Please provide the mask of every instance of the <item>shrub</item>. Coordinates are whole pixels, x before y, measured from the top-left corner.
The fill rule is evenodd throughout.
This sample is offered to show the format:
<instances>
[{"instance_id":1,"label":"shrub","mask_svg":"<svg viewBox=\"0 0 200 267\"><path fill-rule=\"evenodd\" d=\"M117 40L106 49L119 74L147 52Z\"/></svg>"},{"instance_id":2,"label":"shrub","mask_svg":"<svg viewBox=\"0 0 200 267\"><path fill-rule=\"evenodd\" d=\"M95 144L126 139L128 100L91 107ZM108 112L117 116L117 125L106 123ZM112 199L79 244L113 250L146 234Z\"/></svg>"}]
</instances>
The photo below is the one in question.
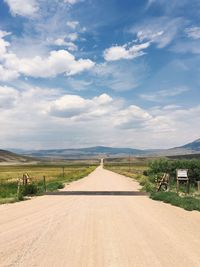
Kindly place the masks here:
<instances>
[{"instance_id":1,"label":"shrub","mask_svg":"<svg viewBox=\"0 0 200 267\"><path fill-rule=\"evenodd\" d=\"M188 160L176 160L158 159L160 160L155 160L150 162L149 165L149 175L162 175L162 173L166 172L170 174L171 178L176 178L176 169L188 169L188 175L190 179L191 183L195 183L196 181L200 181L200 160L196 159Z\"/></svg>"},{"instance_id":2,"label":"shrub","mask_svg":"<svg viewBox=\"0 0 200 267\"><path fill-rule=\"evenodd\" d=\"M149 175L148 170L144 170L143 173L144 176L148 176Z\"/></svg>"},{"instance_id":3,"label":"shrub","mask_svg":"<svg viewBox=\"0 0 200 267\"><path fill-rule=\"evenodd\" d=\"M29 195L33 195L37 194L38 190L37 185L32 183L33 184L27 184L27 185L23 187L22 191L22 195L25 196Z\"/></svg>"},{"instance_id":4,"label":"shrub","mask_svg":"<svg viewBox=\"0 0 200 267\"><path fill-rule=\"evenodd\" d=\"M62 182L56 181L51 181L53 182L49 182L47 185L47 191L54 191L55 190L64 188L64 184Z\"/></svg>"}]
</instances>

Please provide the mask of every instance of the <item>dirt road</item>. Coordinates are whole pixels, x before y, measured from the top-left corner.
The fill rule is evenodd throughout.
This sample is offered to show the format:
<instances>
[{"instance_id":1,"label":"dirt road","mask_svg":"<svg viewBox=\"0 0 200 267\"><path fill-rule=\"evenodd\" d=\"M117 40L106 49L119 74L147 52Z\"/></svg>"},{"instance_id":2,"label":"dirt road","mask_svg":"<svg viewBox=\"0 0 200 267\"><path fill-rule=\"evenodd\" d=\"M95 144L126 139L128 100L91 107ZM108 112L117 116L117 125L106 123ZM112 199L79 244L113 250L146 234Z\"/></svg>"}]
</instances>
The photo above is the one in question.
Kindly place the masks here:
<instances>
[{"instance_id":1,"label":"dirt road","mask_svg":"<svg viewBox=\"0 0 200 267\"><path fill-rule=\"evenodd\" d=\"M123 176L110 172L99 167L91 174L85 178L69 185L60 193L35 198L29 201L0 206L0 266L18 266L29 267L33 266L60 267L64 266L69 267L137 267L141 266L150 267L179 267L200 266L200 212L188 212L176 207L151 200L147 197L133 191L138 191L139 187L137 183Z\"/></svg>"}]
</instances>

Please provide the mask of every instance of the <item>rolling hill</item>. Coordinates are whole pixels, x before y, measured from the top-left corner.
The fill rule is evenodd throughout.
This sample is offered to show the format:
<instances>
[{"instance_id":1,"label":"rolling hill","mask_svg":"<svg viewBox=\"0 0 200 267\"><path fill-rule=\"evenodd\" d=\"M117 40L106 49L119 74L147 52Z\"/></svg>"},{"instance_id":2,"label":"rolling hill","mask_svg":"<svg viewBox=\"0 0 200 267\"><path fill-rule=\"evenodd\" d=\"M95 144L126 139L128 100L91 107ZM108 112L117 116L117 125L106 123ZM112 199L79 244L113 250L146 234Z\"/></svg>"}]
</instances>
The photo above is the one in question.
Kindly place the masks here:
<instances>
[{"instance_id":1,"label":"rolling hill","mask_svg":"<svg viewBox=\"0 0 200 267\"><path fill-rule=\"evenodd\" d=\"M5 150L0 149L0 163L26 163L34 161L34 159L21 155Z\"/></svg>"},{"instance_id":2,"label":"rolling hill","mask_svg":"<svg viewBox=\"0 0 200 267\"><path fill-rule=\"evenodd\" d=\"M182 147L189 150L196 152L200 152L200 138L196 140L183 146Z\"/></svg>"},{"instance_id":3,"label":"rolling hill","mask_svg":"<svg viewBox=\"0 0 200 267\"><path fill-rule=\"evenodd\" d=\"M198 139L190 143L186 144L182 146L172 148L165 151L163 151L165 155L166 152L168 156L169 155L181 155L196 154L200 153L200 139Z\"/></svg>"}]
</instances>

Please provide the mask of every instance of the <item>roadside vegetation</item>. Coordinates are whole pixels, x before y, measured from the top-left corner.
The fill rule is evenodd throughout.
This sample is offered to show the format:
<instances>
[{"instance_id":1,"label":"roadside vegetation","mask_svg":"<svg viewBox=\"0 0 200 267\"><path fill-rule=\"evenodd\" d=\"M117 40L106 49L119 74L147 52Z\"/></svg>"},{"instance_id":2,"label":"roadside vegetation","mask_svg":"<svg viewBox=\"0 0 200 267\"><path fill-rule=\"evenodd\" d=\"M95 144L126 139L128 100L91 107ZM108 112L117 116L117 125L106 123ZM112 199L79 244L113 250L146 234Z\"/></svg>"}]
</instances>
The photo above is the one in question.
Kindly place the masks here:
<instances>
[{"instance_id":1,"label":"roadside vegetation","mask_svg":"<svg viewBox=\"0 0 200 267\"><path fill-rule=\"evenodd\" d=\"M200 211L200 193L197 189L197 182L200 181L200 159L181 159L174 157L172 158L138 158L108 159L104 160L104 167L107 169L132 178L139 182L142 187L142 191L147 191L152 199L162 201L166 203L170 203L173 205L181 207L187 210L196 210ZM188 173L190 181L190 193L186 195L186 190L185 183L181 184L179 193L177 195L176 188L176 169L187 169L190 171ZM169 186L167 191L160 190L162 191L157 192L158 185L157 181L162 177L164 173L169 173L170 177Z\"/></svg>"},{"instance_id":2,"label":"roadside vegetation","mask_svg":"<svg viewBox=\"0 0 200 267\"><path fill-rule=\"evenodd\" d=\"M29 196L41 195L47 192L55 191L59 189L64 188L65 184L75 181L82 178L86 176L90 173L98 166L99 162L94 160L95 161L85 161L68 162L64 164L47 164L28 165L8 166L0 166L0 204L16 202L16 201L23 200ZM18 180L27 172L30 178L31 178L29 183L25 186L21 185L18 193ZM45 184L44 181L44 175L45 177Z\"/></svg>"}]
</instances>

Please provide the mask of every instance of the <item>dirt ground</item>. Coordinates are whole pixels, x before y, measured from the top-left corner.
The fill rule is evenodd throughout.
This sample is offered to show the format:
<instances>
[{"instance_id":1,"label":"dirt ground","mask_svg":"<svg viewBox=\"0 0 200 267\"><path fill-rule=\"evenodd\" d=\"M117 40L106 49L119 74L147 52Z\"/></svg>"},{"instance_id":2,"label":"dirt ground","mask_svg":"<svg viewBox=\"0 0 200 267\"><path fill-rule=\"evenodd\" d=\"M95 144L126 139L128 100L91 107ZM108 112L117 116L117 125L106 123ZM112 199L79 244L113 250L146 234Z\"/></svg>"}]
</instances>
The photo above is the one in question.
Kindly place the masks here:
<instances>
[{"instance_id":1,"label":"dirt ground","mask_svg":"<svg viewBox=\"0 0 200 267\"><path fill-rule=\"evenodd\" d=\"M100 166L87 177L68 185L59 193L33 198L32 200L0 206L0 266L18 266L29 267L33 266L58 267L138 267L142 266L149 267L190 267L200 267L200 213L195 211L189 212L173 206L152 200L138 192L139 185L128 178L106 170Z\"/></svg>"}]
</instances>

